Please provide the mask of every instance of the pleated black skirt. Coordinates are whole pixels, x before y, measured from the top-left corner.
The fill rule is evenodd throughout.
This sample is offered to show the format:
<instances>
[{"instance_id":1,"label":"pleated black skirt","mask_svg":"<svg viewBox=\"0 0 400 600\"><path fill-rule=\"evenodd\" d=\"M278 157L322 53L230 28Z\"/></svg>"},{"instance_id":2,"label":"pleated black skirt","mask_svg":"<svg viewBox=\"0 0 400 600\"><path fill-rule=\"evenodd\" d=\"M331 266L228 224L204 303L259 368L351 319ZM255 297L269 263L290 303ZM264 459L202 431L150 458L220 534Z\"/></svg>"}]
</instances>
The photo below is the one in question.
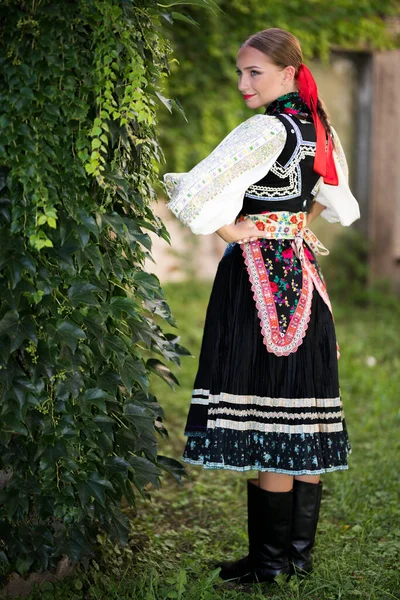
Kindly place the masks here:
<instances>
[{"instance_id":1,"label":"pleated black skirt","mask_svg":"<svg viewBox=\"0 0 400 600\"><path fill-rule=\"evenodd\" d=\"M336 338L332 314L315 288L313 294L311 316L304 340L297 350L287 356L279 356L267 351L262 338L259 319L240 245L235 245L220 261L208 306L198 369L185 431L187 441L182 460L211 469L256 470L290 474L316 474L347 468L347 458L351 448L348 438L339 388Z\"/></svg>"}]
</instances>

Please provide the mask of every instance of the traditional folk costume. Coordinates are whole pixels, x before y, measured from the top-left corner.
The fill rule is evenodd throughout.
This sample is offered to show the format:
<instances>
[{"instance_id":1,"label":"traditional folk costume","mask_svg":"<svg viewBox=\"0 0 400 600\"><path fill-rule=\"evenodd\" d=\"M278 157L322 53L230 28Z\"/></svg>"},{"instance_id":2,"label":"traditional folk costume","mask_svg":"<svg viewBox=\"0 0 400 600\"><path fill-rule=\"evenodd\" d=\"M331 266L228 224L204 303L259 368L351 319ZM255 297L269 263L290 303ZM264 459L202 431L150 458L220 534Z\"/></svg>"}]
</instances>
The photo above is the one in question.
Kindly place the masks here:
<instances>
[{"instance_id":1,"label":"traditional folk costume","mask_svg":"<svg viewBox=\"0 0 400 600\"><path fill-rule=\"evenodd\" d=\"M186 174L167 174L165 180L172 212L196 234L209 234L228 224L250 217L265 234L265 238L242 244L229 244L219 265L208 306L198 370L185 432L188 437L183 460L210 469L255 470L297 475L313 475L346 468L350 449L338 383L337 348L331 305L323 277L314 255L328 253L304 222L314 200L325 206L322 216L329 221L349 225L359 217L358 205L349 188L346 160L338 136L334 131L334 160L322 176L314 170L318 130L311 109L295 91L279 98L269 105L266 114L253 116L231 132L209 156ZM265 560L253 558L271 531L259 533L263 515L274 513L274 522L280 522L276 511L291 512L281 494L271 494L249 483L249 535L253 553L232 570L227 570L227 577L239 576L245 581L244 572L253 570L249 581L268 579L268 574L287 573L287 553L270 561L265 572ZM311 492L315 527L308 537L315 535L321 486L304 483L297 503ZM298 567L311 570L309 538L306 554L303 544L291 550ZM293 524L286 524L289 537Z\"/></svg>"}]
</instances>

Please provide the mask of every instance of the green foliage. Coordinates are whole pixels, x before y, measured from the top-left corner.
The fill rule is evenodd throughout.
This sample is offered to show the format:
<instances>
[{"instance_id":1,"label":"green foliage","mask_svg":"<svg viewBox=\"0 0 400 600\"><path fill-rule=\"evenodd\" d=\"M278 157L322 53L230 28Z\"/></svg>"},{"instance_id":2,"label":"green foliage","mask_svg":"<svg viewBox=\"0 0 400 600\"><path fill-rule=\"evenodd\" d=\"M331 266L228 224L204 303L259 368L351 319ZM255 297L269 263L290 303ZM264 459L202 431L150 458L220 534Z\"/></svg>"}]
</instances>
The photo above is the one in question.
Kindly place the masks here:
<instances>
[{"instance_id":1,"label":"green foliage","mask_svg":"<svg viewBox=\"0 0 400 600\"><path fill-rule=\"evenodd\" d=\"M0 567L4 576L15 569L20 573L54 567L62 554L76 561L93 554L93 544L99 527L118 540L127 540L128 522L120 508L122 496L133 505L137 493L146 497L145 484L157 486L163 470L180 478L184 472L176 461L157 456L157 433L165 435L162 409L149 390L149 376L154 373L173 386L177 379L156 355L179 364L179 355L187 353L175 335L165 335L158 323L162 320L174 324L157 277L144 271L145 257L150 257L151 243L147 230L168 239L167 232L150 208L161 152L155 131L158 80L164 75L168 47L160 27L160 10L152 0L42 1L4 0L0 7L0 329Z\"/></svg>"},{"instance_id":2,"label":"green foliage","mask_svg":"<svg viewBox=\"0 0 400 600\"><path fill-rule=\"evenodd\" d=\"M368 287L369 263L369 244L364 235L356 229L348 229L342 231L335 241L333 248L327 258L323 259L323 266L324 274L328 283L330 293L352 304L366 305L370 299L372 291Z\"/></svg>"},{"instance_id":3,"label":"green foliage","mask_svg":"<svg viewBox=\"0 0 400 600\"><path fill-rule=\"evenodd\" d=\"M320 258L324 274L328 283L328 289L330 294L353 306L372 306L377 305L397 312L398 306L398 299L391 291L390 281L386 280L369 281L369 265L371 250L371 245L362 233L358 229L348 228L342 231L335 241L329 256Z\"/></svg>"},{"instance_id":4,"label":"green foliage","mask_svg":"<svg viewBox=\"0 0 400 600\"><path fill-rule=\"evenodd\" d=\"M214 148L227 133L250 115L237 91L236 56L240 44L252 34L265 28L278 27L290 30L301 42L305 60L315 57L327 60L332 47L353 50L386 50L400 45L400 36L395 37L386 23L386 18L395 17L400 18L400 6L397 0L365 0L357 2L353 0L342 0L333 2L329 0L288 0L281 2L274 0L216 0L221 11L204 11L189 6L185 13L189 20L197 22L197 27L189 23L179 24L179 27L169 27L169 34L177 61L171 64L171 76L167 83L169 96L178 99L182 105L189 123L185 122L179 112L174 113L171 119L161 115L162 143L168 162L168 170L180 172L188 170Z\"/></svg>"}]
</instances>

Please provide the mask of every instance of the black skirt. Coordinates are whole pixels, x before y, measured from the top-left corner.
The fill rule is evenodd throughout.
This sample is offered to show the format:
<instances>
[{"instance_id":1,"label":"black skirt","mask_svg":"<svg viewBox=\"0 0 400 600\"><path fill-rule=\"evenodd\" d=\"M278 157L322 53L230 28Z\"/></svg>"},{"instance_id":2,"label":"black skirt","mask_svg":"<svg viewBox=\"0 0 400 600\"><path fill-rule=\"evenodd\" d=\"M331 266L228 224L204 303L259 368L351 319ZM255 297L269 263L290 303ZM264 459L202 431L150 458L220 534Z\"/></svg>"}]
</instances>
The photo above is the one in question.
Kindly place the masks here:
<instances>
[{"instance_id":1,"label":"black skirt","mask_svg":"<svg viewBox=\"0 0 400 600\"><path fill-rule=\"evenodd\" d=\"M185 431L188 437L183 456L184 461L210 469L255 470L291 474L316 474L347 468L347 456L351 452L339 390L336 336L331 312L315 288L313 293L311 315L305 337L298 349L287 356L278 356L266 350L261 333L260 323L240 245L235 244L220 261L208 307L198 369Z\"/></svg>"}]
</instances>

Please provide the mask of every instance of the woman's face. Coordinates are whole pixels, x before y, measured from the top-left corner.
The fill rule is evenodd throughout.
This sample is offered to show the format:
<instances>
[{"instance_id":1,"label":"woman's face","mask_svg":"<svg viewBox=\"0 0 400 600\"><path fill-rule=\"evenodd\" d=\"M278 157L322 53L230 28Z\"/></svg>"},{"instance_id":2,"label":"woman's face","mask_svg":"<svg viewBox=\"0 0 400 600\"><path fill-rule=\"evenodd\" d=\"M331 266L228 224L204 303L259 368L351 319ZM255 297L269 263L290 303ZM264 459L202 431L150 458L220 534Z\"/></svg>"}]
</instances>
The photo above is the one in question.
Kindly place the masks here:
<instances>
[{"instance_id":1,"label":"woman's face","mask_svg":"<svg viewBox=\"0 0 400 600\"><path fill-rule=\"evenodd\" d=\"M239 50L237 59L238 85L238 89L242 93L244 100L249 108L256 109L269 104L282 95L297 90L294 80L295 71L294 67L289 66L282 69L271 62L267 56L262 52L249 46L244 46Z\"/></svg>"}]
</instances>

